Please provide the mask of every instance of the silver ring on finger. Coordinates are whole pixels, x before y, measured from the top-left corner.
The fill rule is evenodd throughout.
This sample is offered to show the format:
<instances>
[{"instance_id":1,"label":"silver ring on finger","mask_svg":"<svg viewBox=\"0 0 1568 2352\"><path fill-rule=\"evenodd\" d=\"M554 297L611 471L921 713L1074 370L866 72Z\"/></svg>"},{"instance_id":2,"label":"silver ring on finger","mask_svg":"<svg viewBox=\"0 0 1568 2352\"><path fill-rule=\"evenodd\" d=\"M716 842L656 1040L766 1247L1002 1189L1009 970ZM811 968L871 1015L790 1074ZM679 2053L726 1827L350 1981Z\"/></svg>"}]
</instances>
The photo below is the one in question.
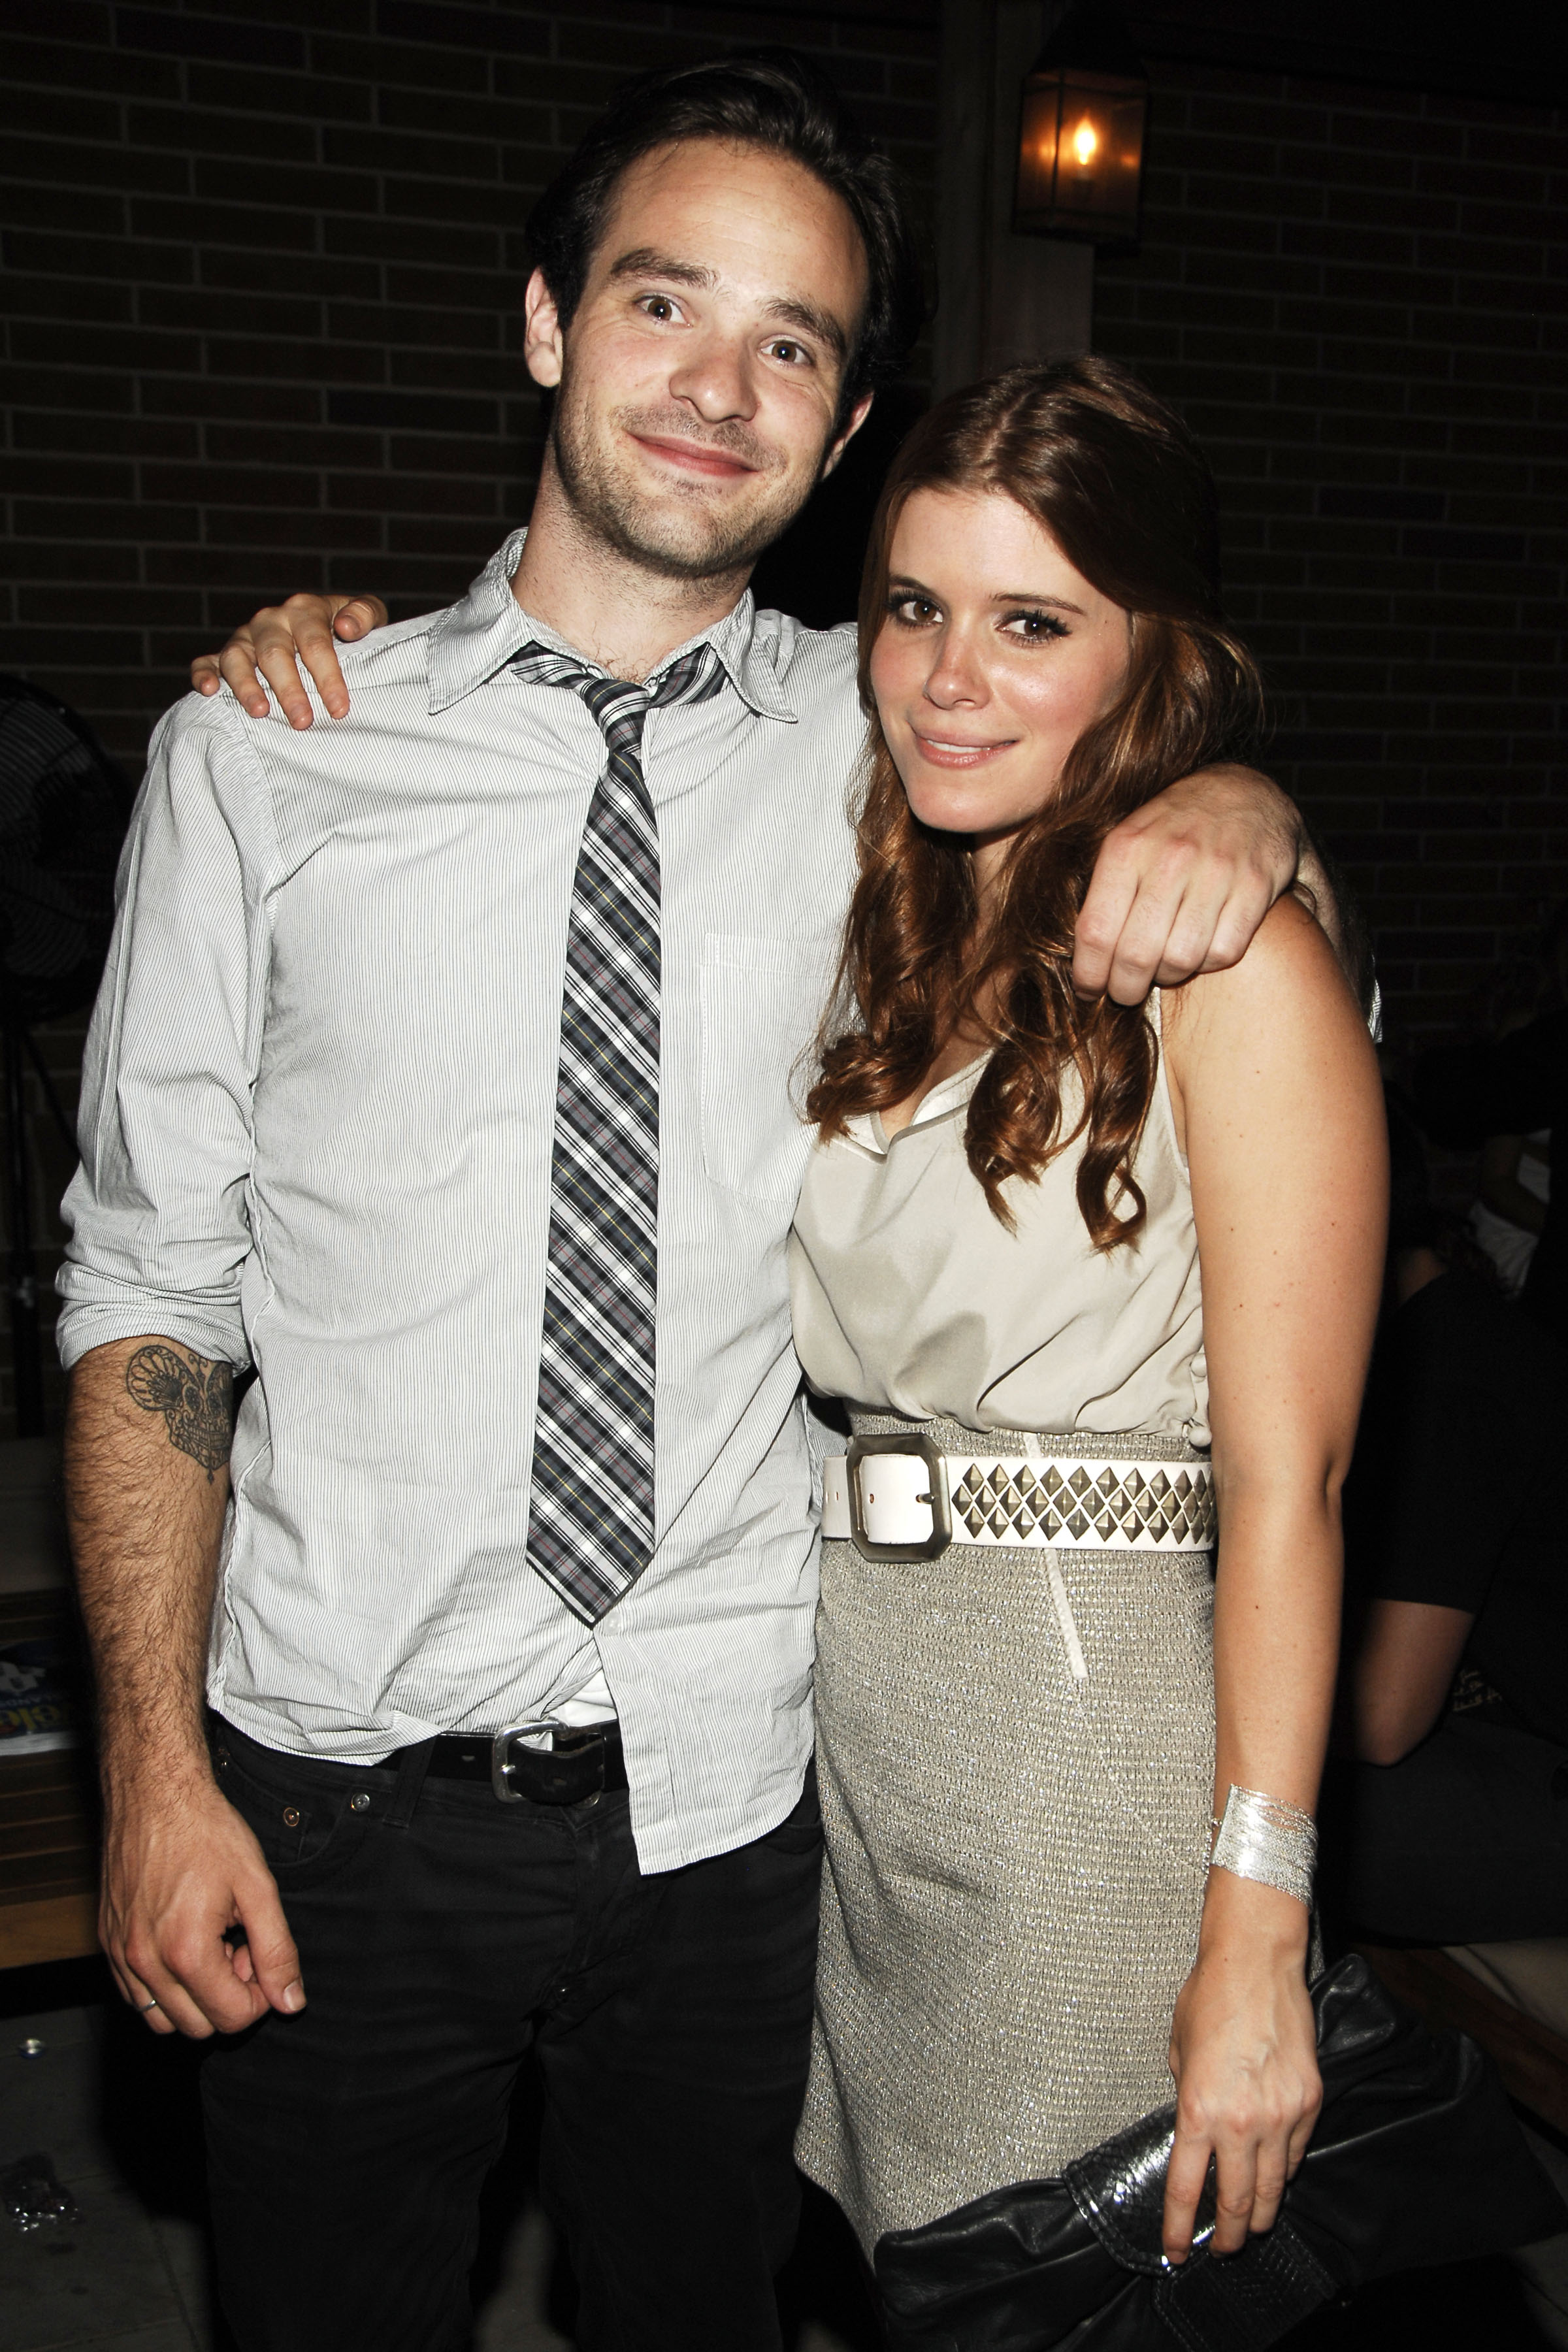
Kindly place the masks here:
<instances>
[{"instance_id":1,"label":"silver ring on finger","mask_svg":"<svg viewBox=\"0 0 1568 2352\"><path fill-rule=\"evenodd\" d=\"M136 2005L139 2013L145 2014L152 2011L159 2009L160 2004L155 1997L144 2003Z\"/></svg>"}]
</instances>

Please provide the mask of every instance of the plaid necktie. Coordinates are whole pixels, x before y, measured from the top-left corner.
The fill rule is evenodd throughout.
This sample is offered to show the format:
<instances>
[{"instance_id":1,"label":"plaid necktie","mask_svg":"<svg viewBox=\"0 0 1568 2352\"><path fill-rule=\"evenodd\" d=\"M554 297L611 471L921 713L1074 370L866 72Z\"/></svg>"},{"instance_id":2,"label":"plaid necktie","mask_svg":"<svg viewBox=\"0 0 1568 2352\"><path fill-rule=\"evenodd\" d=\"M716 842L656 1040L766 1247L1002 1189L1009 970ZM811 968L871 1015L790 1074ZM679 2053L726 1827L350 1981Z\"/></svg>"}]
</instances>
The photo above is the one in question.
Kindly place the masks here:
<instances>
[{"instance_id":1,"label":"plaid necktie","mask_svg":"<svg viewBox=\"0 0 1568 2352\"><path fill-rule=\"evenodd\" d=\"M657 822L643 774L640 745L647 709L715 696L727 681L712 648L701 646L671 666L651 688L608 677L531 643L509 665L520 677L578 692L604 734L609 756L590 803L576 866L567 938L552 1177L552 1206L528 1541L528 1562L583 1621L594 1623L647 1567L654 1540L654 1433L659 1061L659 868Z\"/></svg>"}]
</instances>

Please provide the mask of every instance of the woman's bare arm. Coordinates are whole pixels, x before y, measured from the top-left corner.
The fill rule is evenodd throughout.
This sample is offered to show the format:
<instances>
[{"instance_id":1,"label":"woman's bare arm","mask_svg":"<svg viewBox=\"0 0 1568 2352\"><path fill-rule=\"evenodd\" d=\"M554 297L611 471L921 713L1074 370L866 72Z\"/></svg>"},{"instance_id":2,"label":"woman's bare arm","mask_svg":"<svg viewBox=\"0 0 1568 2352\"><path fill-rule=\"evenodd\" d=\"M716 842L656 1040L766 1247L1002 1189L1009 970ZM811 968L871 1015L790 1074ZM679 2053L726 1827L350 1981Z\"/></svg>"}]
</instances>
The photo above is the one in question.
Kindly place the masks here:
<instances>
[{"instance_id":1,"label":"woman's bare arm","mask_svg":"<svg viewBox=\"0 0 1568 2352\"><path fill-rule=\"evenodd\" d=\"M226 682L250 717L266 718L268 707L262 679L272 687L289 725L301 730L312 725L313 712L301 671L313 680L330 716L338 719L347 715L351 701L336 653L336 641L353 643L388 621L388 608L378 596L298 593L277 607L263 607L237 630L218 652L195 657L189 669L194 689L210 698Z\"/></svg>"},{"instance_id":2,"label":"woman's bare arm","mask_svg":"<svg viewBox=\"0 0 1568 2352\"><path fill-rule=\"evenodd\" d=\"M1277 906L1244 963L1164 1001L1170 1064L1191 1170L1201 1261L1220 1540L1215 1607L1216 1815L1234 1784L1309 1811L1314 1808L1333 1700L1342 1576L1340 1491L1351 1455L1380 1293L1384 1238L1387 1148L1378 1072L1364 1025L1322 932L1298 904ZM1211 1871L1197 1962L1178 2003L1171 2045L1179 2116L1167 2190L1166 2251L1184 2252L1212 2154L1218 2178L1217 2250L1232 2251L1274 2220L1286 2180L1303 2155L1321 2098L1303 1965L1310 1921L1303 1905L1265 1885Z\"/></svg>"}]
</instances>

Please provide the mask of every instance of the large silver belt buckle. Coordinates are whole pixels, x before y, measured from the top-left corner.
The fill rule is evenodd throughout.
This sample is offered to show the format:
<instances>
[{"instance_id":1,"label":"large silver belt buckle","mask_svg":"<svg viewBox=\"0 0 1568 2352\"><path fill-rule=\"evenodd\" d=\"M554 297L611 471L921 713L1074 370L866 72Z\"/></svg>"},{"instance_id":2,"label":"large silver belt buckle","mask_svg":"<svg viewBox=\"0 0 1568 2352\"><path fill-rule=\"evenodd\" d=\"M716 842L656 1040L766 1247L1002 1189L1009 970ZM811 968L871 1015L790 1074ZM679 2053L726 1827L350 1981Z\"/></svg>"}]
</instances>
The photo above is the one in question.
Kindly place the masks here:
<instances>
[{"instance_id":1,"label":"large silver belt buckle","mask_svg":"<svg viewBox=\"0 0 1568 2352\"><path fill-rule=\"evenodd\" d=\"M944 1552L953 1540L944 1457L926 1433L851 1437L847 1449L846 1472L852 1538L863 1557L870 1560L910 1561L933 1559ZM910 1499L930 1505L933 1529L929 1537L908 1543L876 1542L868 1534L859 1465L867 1460L887 1455L904 1456L922 1461L928 1473L925 1488Z\"/></svg>"},{"instance_id":2,"label":"large silver belt buckle","mask_svg":"<svg viewBox=\"0 0 1568 2352\"><path fill-rule=\"evenodd\" d=\"M525 1796L512 1783L513 1764L510 1755L510 1745L515 1739L550 1733L553 1747L553 1736L566 1729L567 1726L558 1718L542 1718L510 1727L495 1734L491 1745L491 1783L494 1795L503 1802L525 1802Z\"/></svg>"}]
</instances>

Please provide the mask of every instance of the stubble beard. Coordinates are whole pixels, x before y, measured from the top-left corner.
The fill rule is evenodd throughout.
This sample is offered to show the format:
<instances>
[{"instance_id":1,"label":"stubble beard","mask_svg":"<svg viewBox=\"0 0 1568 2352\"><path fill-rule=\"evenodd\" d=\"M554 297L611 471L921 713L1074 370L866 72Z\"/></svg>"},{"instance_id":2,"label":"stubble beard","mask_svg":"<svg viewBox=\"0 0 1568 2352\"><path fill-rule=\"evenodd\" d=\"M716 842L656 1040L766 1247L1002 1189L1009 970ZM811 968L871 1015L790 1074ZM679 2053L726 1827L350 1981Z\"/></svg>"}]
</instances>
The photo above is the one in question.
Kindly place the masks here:
<instances>
[{"instance_id":1,"label":"stubble beard","mask_svg":"<svg viewBox=\"0 0 1568 2352\"><path fill-rule=\"evenodd\" d=\"M680 410L620 408L606 421L613 431L637 430L685 438L739 457L758 470L750 479L763 486L742 512L729 513L705 499L699 485L660 499L645 494L585 404L573 398L569 380L558 391L551 429L551 450L564 495L581 528L598 543L654 576L689 583L746 573L802 509L813 485L790 482L784 459L743 427L732 425L696 434Z\"/></svg>"}]
</instances>

